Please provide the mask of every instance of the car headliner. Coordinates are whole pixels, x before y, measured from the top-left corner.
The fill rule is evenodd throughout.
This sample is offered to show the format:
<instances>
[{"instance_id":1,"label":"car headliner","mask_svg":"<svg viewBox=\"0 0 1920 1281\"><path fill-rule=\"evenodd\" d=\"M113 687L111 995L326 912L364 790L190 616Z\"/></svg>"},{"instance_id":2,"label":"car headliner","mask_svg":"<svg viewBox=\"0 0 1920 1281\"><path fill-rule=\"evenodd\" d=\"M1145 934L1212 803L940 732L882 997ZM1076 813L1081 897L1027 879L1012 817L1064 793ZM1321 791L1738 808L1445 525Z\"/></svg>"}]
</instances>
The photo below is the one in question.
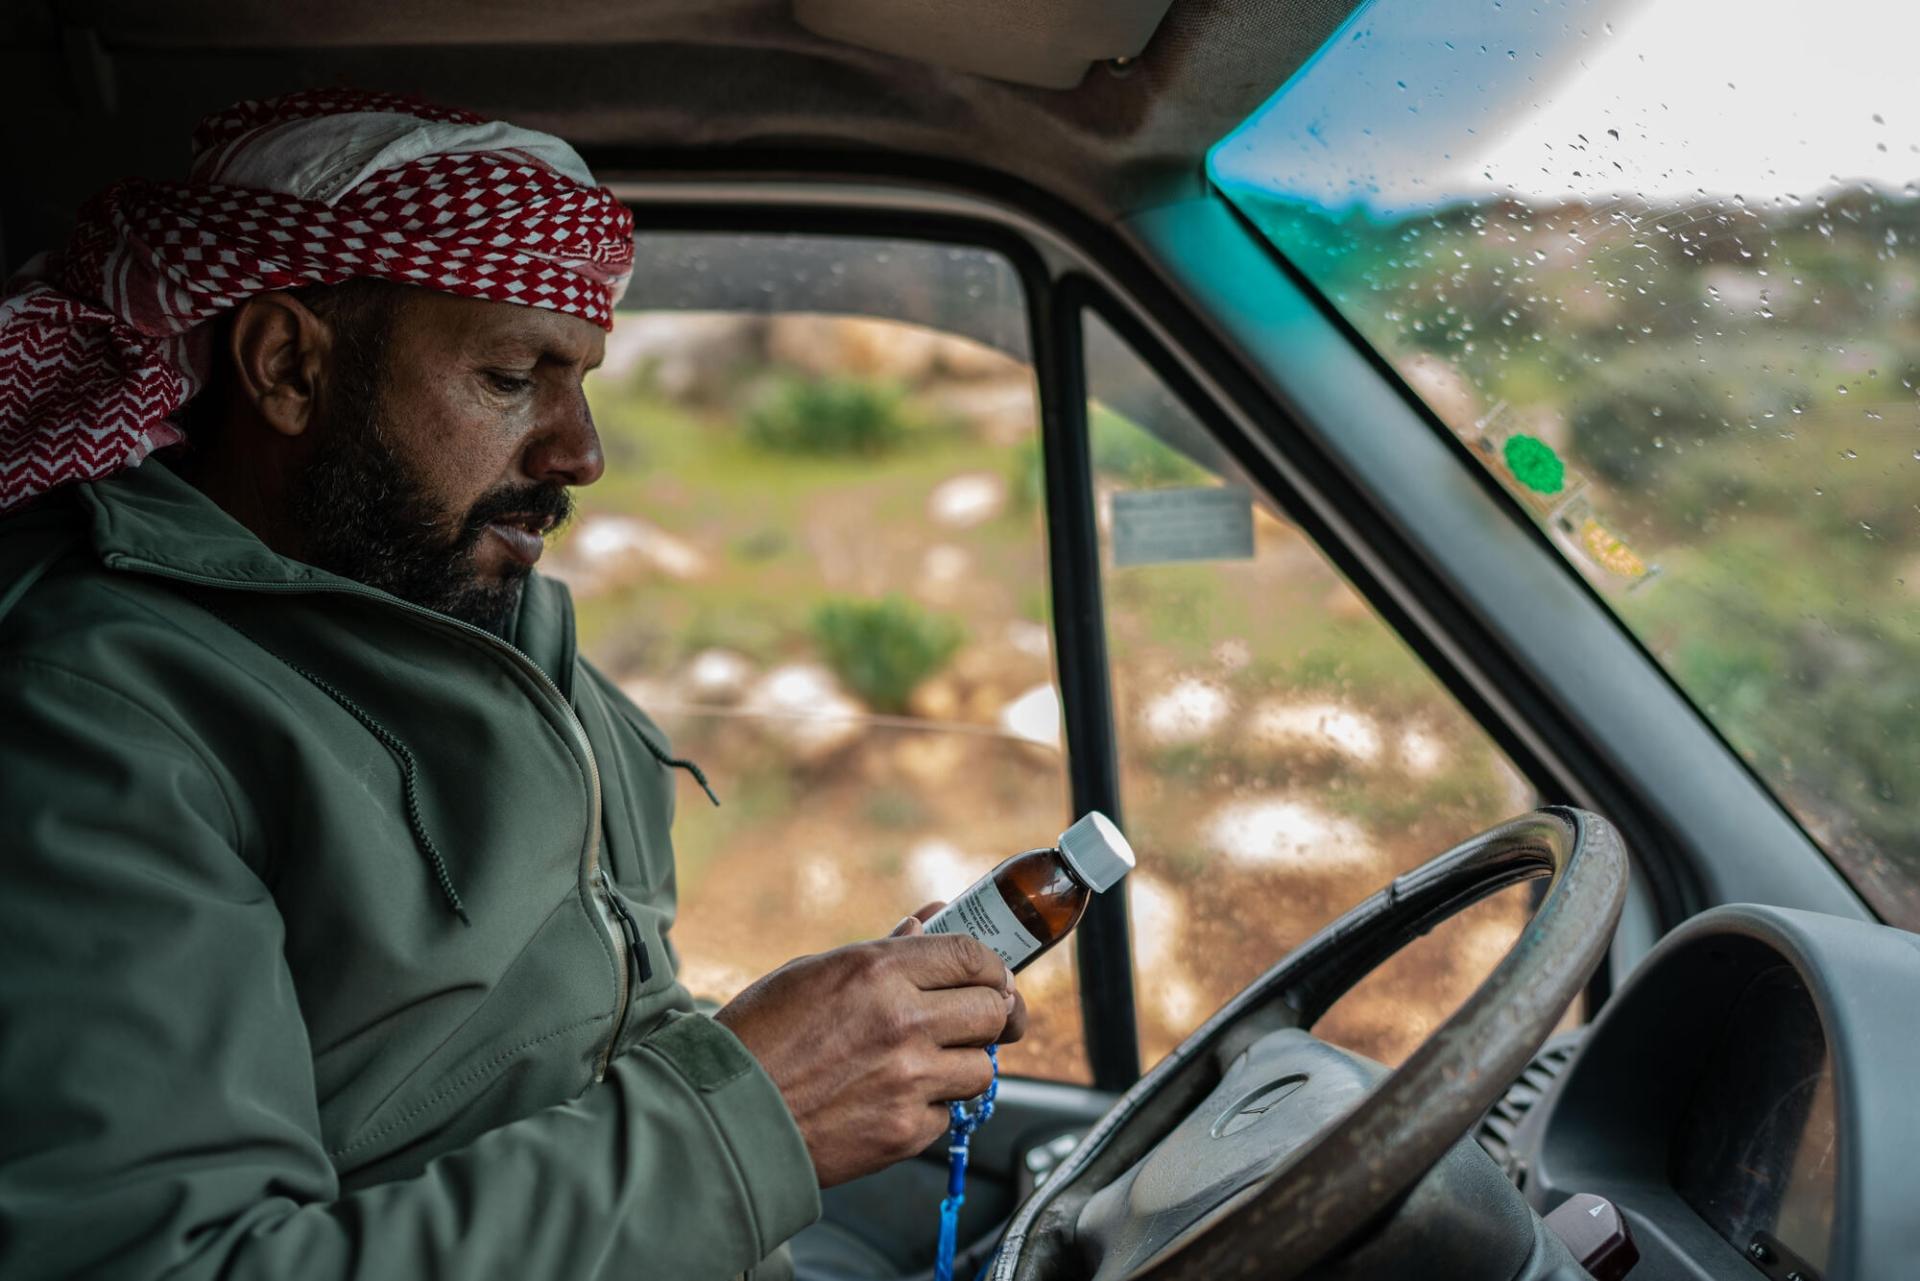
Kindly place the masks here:
<instances>
[{"instance_id":1,"label":"car headliner","mask_svg":"<svg viewBox=\"0 0 1920 1281\"><path fill-rule=\"evenodd\" d=\"M194 120L233 101L329 84L410 91L562 134L603 165L620 155L683 156L689 164L725 166L729 153L759 170L787 155L856 154L859 169L883 174L903 159L1002 173L1108 221L1198 190L1206 149L1269 96L1339 26L1354 0L1177 0L1139 58L1122 70L1099 64L1071 91L1014 85L827 40L797 26L788 0L423 0L341 0L314 6L267 0L30 0L0 8L0 49L9 71L0 98L11 178L0 186L0 258L10 268L59 240L84 197L121 175L180 176Z\"/></svg>"}]
</instances>

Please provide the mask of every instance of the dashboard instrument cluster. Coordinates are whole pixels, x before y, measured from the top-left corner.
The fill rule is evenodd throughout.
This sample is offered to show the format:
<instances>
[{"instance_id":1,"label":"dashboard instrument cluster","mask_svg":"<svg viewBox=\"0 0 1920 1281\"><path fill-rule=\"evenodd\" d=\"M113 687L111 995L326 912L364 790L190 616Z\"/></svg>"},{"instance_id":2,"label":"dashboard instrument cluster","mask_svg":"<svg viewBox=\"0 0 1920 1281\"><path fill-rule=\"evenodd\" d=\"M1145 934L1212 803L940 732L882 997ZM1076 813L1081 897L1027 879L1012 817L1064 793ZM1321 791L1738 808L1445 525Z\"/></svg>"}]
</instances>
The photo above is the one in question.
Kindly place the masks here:
<instances>
[{"instance_id":1,"label":"dashboard instrument cluster","mask_svg":"<svg viewBox=\"0 0 1920 1281\"><path fill-rule=\"evenodd\" d=\"M1612 1201L1629 1222L1641 1254L1630 1281L1867 1281L1920 1275L1920 1207L1910 1191L1920 1182L1920 1109L1913 1097L1913 1067L1920 1059L1920 938L1889 927L1782 909L1735 904L1700 914L1663 939L1608 1004L1547 1096L1529 1113L1514 1136L1515 1173L1534 1208L1544 1215L1572 1195L1590 1192Z\"/></svg>"}]
</instances>

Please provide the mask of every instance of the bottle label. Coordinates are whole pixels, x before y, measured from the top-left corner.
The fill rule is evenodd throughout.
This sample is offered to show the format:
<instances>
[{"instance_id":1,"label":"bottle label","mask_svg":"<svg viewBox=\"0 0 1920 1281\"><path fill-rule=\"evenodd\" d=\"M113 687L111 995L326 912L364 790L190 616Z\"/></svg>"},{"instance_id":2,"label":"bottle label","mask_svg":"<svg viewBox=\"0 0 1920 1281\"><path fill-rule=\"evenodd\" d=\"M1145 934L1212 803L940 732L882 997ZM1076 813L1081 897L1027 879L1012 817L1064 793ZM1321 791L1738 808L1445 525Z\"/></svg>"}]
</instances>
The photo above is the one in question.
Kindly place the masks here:
<instances>
[{"instance_id":1,"label":"bottle label","mask_svg":"<svg viewBox=\"0 0 1920 1281\"><path fill-rule=\"evenodd\" d=\"M976 884L926 922L924 929L927 934L968 934L990 948L1012 969L1040 950L1041 943L1020 924L992 878L988 877Z\"/></svg>"}]
</instances>

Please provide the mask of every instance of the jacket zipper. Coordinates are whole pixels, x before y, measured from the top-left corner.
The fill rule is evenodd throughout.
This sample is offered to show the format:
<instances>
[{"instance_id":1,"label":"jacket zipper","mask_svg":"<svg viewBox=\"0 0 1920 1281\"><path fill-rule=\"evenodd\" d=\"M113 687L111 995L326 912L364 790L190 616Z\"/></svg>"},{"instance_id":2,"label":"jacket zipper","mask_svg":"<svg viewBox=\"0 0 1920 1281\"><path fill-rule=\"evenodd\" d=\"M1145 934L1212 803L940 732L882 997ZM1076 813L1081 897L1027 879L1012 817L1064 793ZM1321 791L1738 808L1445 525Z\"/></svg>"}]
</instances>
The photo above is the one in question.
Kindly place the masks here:
<instances>
[{"instance_id":1,"label":"jacket zipper","mask_svg":"<svg viewBox=\"0 0 1920 1281\"><path fill-rule=\"evenodd\" d=\"M620 1003L612 1034L599 1062L597 1079L602 1078L609 1067L623 1029L629 1005L629 993L646 983L652 976L652 966L635 917L616 889L605 870L601 868L598 874L598 883L604 901L626 942L626 964L619 981Z\"/></svg>"},{"instance_id":2,"label":"jacket zipper","mask_svg":"<svg viewBox=\"0 0 1920 1281\"><path fill-rule=\"evenodd\" d=\"M636 988L652 978L652 966L640 933L637 920L603 869L600 874L600 881L607 895L607 900L627 938L632 979Z\"/></svg>"},{"instance_id":3,"label":"jacket zipper","mask_svg":"<svg viewBox=\"0 0 1920 1281\"><path fill-rule=\"evenodd\" d=\"M589 804L585 861L588 884L613 955L617 997L609 1039L596 1061L594 1081L603 1079L626 1021L633 947L638 941L637 927L624 905L618 903L600 860L602 785L596 757L583 725L547 674L523 652L490 632L375 589L344 581L333 583L244 582L180 570L115 551L103 555L103 562L112 569L132 569L164 578L223 589L271 594L327 593L363 597L415 615L430 623L478 637L531 675L561 714L587 764ZM595 888L602 891L620 925L617 929ZM642 966L651 974L643 954Z\"/></svg>"}]
</instances>

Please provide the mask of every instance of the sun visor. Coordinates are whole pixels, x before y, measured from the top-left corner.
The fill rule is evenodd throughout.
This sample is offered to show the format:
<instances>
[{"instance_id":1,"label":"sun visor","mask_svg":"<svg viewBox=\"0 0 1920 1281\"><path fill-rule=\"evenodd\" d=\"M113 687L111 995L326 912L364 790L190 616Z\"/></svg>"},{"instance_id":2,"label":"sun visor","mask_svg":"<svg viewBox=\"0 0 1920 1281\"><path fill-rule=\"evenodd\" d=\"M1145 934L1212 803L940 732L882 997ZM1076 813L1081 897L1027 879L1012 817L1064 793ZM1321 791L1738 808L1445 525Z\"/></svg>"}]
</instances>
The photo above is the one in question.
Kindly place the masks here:
<instances>
[{"instance_id":1,"label":"sun visor","mask_svg":"<svg viewBox=\"0 0 1920 1281\"><path fill-rule=\"evenodd\" d=\"M1093 62L1138 56L1164 16L1172 0L918 0L904 5L897 0L794 0L794 15L800 25L817 34L857 46L996 79L1047 88L1075 88Z\"/></svg>"}]
</instances>

